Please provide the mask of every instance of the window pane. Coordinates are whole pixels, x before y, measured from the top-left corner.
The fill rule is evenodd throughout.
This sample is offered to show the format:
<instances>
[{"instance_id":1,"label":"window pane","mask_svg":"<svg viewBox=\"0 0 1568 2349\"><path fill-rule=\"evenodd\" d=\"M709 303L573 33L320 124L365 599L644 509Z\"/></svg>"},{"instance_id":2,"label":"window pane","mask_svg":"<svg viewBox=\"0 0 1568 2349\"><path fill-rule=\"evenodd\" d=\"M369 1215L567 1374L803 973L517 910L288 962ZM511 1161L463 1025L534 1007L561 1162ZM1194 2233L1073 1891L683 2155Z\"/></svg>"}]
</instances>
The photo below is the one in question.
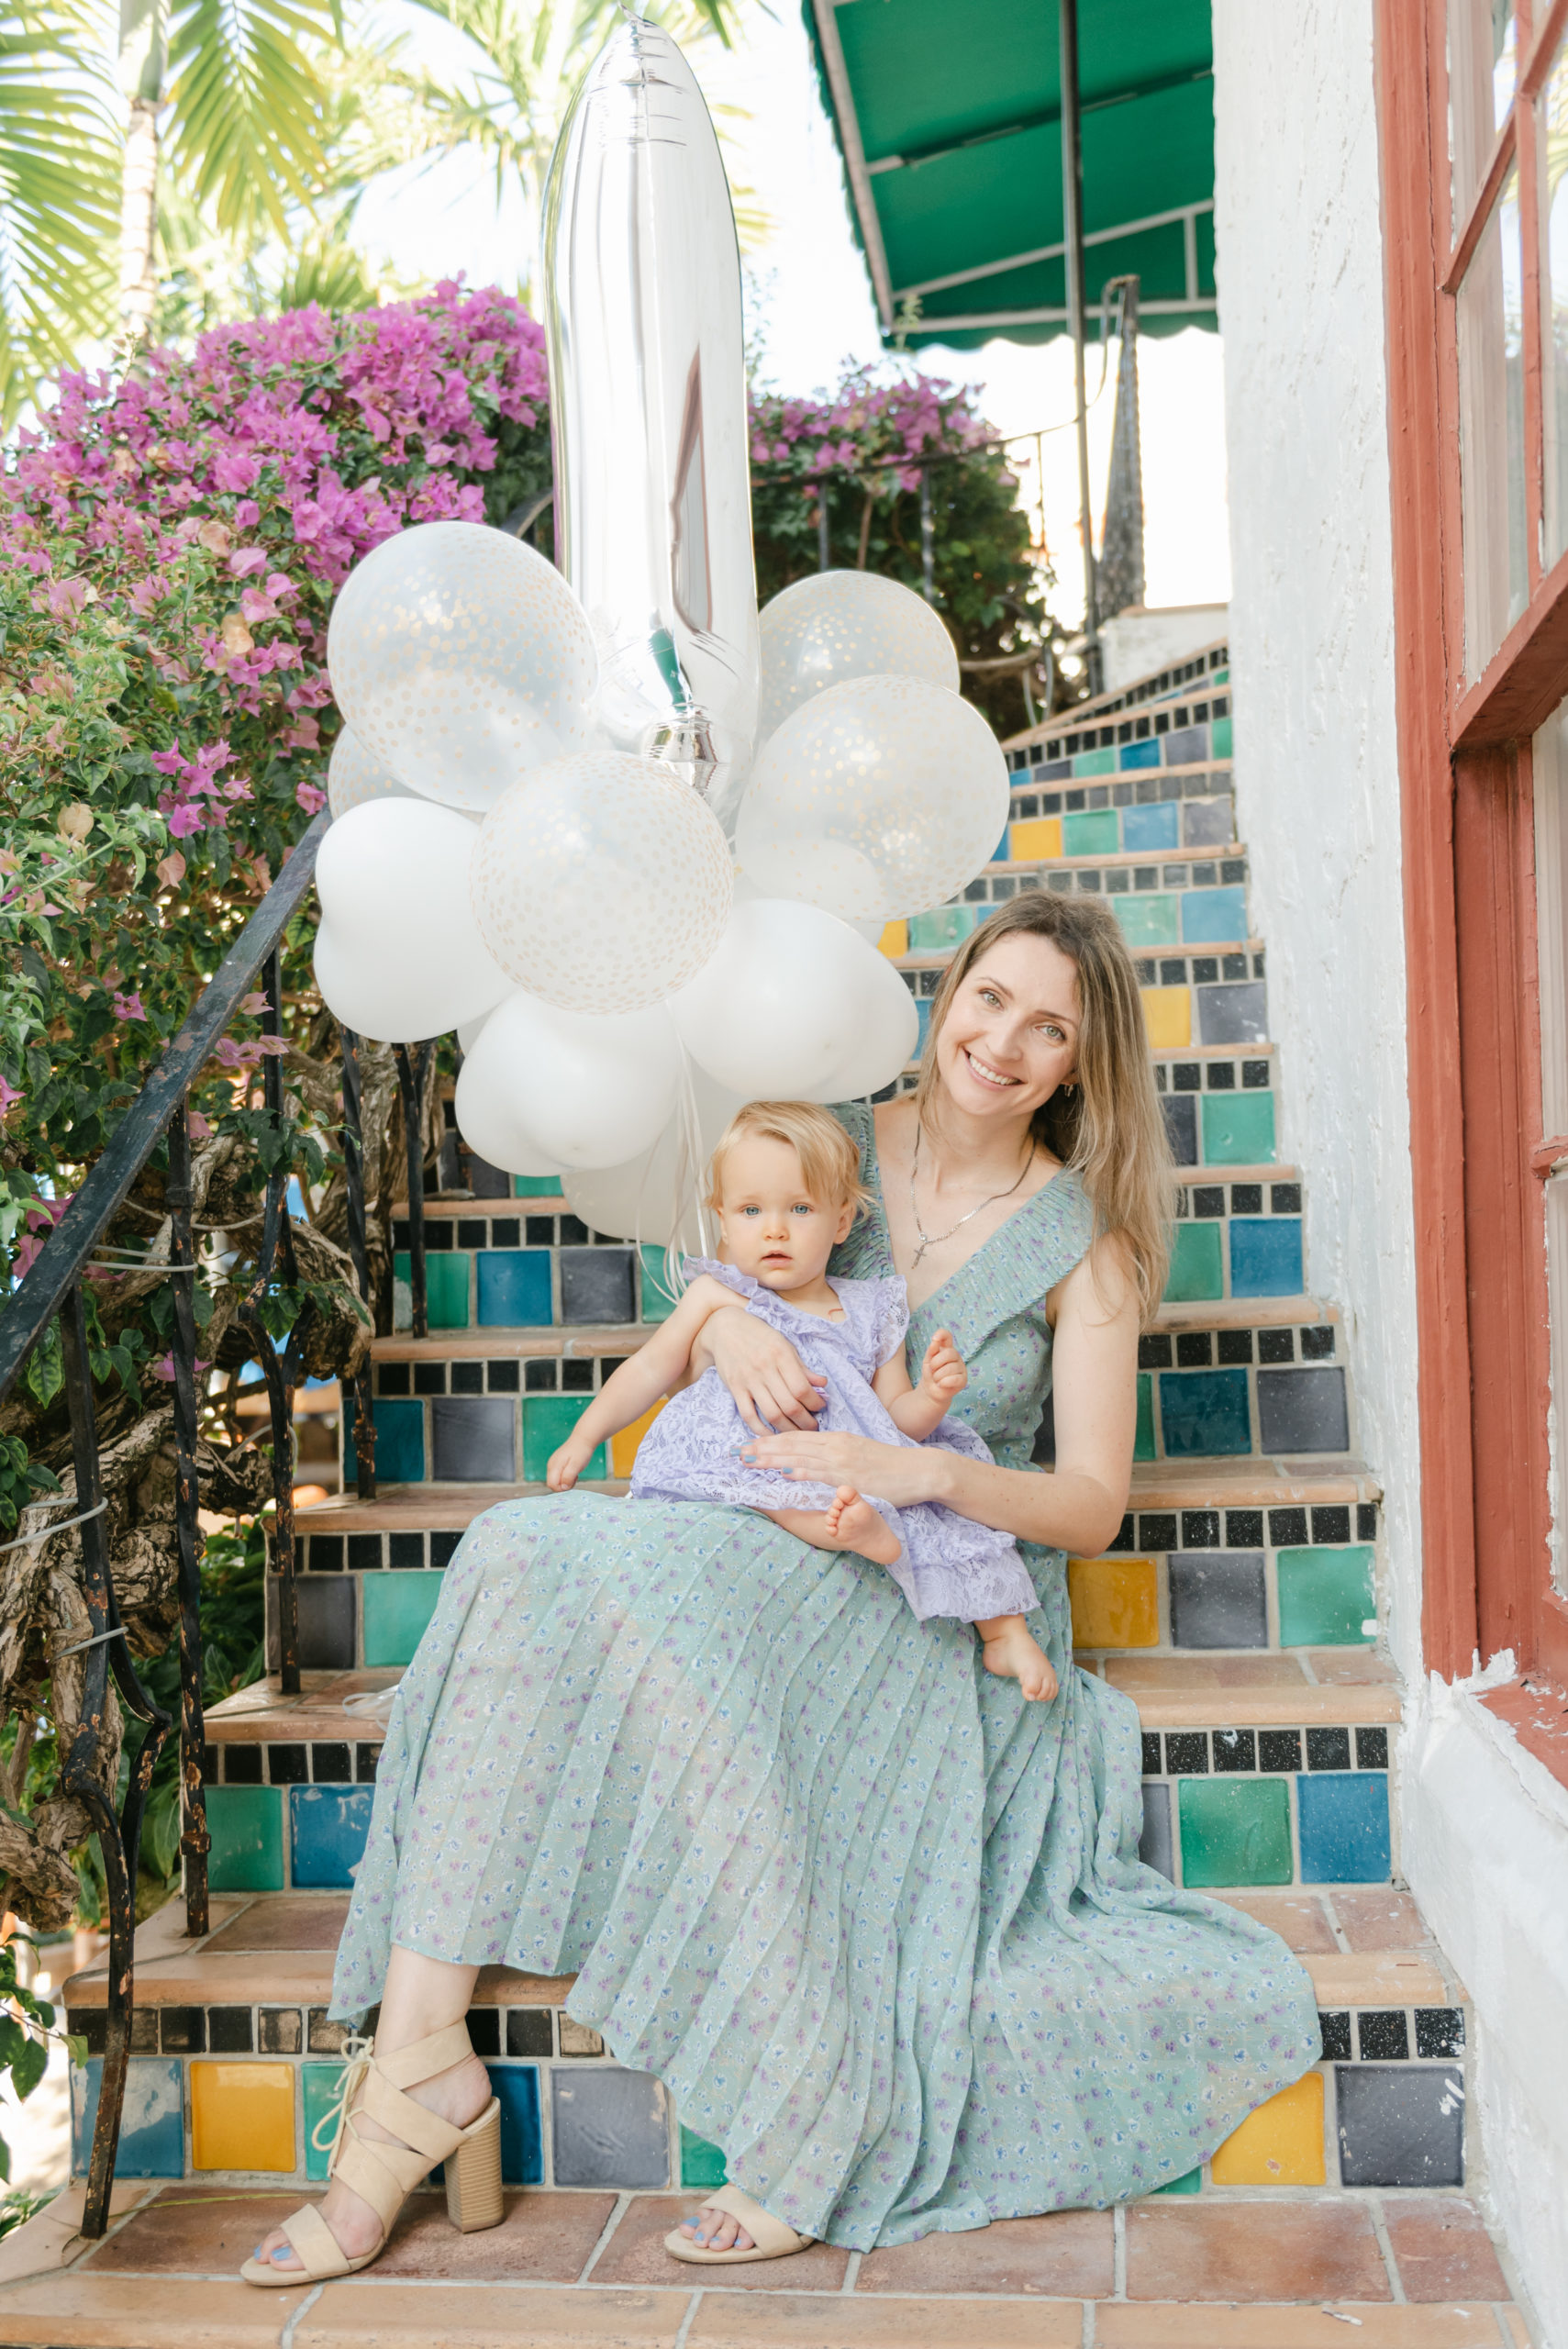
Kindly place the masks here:
<instances>
[{"instance_id":1,"label":"window pane","mask_svg":"<svg viewBox=\"0 0 1568 2349\"><path fill-rule=\"evenodd\" d=\"M1559 45L1537 107L1538 178L1541 228L1540 275L1545 507L1543 561L1549 568L1568 547L1568 39Z\"/></svg>"},{"instance_id":2,"label":"window pane","mask_svg":"<svg viewBox=\"0 0 1568 2349\"><path fill-rule=\"evenodd\" d=\"M1448 17L1448 55L1450 106L1450 147L1452 195L1452 234L1457 238L1479 188L1488 159L1513 98L1517 69L1517 14L1515 0L1450 0Z\"/></svg>"},{"instance_id":3,"label":"window pane","mask_svg":"<svg viewBox=\"0 0 1568 2349\"><path fill-rule=\"evenodd\" d=\"M1568 1136L1568 705L1565 701L1534 740L1532 747L1540 1012L1542 1119L1545 1138ZM1558 1588L1568 1592L1568 1170L1553 1174L1545 1186L1551 1390L1551 1440L1553 1575Z\"/></svg>"},{"instance_id":4,"label":"window pane","mask_svg":"<svg viewBox=\"0 0 1568 2349\"><path fill-rule=\"evenodd\" d=\"M1526 508L1523 455L1522 280L1517 170L1510 170L1459 290L1457 304L1466 674L1476 678L1527 602Z\"/></svg>"}]
</instances>

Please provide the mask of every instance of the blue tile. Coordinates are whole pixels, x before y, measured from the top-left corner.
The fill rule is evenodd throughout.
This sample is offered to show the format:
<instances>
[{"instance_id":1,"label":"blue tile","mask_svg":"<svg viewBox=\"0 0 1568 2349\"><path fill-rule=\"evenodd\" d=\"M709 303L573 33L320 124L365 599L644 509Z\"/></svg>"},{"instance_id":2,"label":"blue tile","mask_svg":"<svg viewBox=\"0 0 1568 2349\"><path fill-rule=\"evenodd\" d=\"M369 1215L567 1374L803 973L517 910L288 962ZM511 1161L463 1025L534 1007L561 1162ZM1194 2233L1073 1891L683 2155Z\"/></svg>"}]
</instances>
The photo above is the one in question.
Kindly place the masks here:
<instances>
[{"instance_id":1,"label":"blue tile","mask_svg":"<svg viewBox=\"0 0 1568 2349\"><path fill-rule=\"evenodd\" d=\"M1299 1219L1285 1218L1232 1219L1229 1225L1232 1297L1299 1297L1303 1289L1302 1225Z\"/></svg>"},{"instance_id":2,"label":"blue tile","mask_svg":"<svg viewBox=\"0 0 1568 2349\"><path fill-rule=\"evenodd\" d=\"M374 1401L372 1408L376 1432L376 1471L378 1481L388 1483L413 1483L425 1479L424 1433L424 1407L421 1401ZM347 1481L352 1481L357 1472L355 1449L350 1432L345 1438Z\"/></svg>"},{"instance_id":3,"label":"blue tile","mask_svg":"<svg viewBox=\"0 0 1568 2349\"><path fill-rule=\"evenodd\" d=\"M550 1251L535 1250L481 1252L477 1258L477 1322L480 1327L550 1327L553 1322Z\"/></svg>"},{"instance_id":4,"label":"blue tile","mask_svg":"<svg viewBox=\"0 0 1568 2349\"><path fill-rule=\"evenodd\" d=\"M1390 1838L1386 1774L1331 1772L1304 1774L1297 1780L1302 1882L1307 1883L1384 1883L1390 1876Z\"/></svg>"},{"instance_id":5,"label":"blue tile","mask_svg":"<svg viewBox=\"0 0 1568 2349\"><path fill-rule=\"evenodd\" d=\"M486 2066L493 2091L501 2104L502 2172L503 2181L509 2184L538 2185L543 2180L542 2137L538 2069L532 2065L506 2065Z\"/></svg>"},{"instance_id":6,"label":"blue tile","mask_svg":"<svg viewBox=\"0 0 1568 2349\"><path fill-rule=\"evenodd\" d=\"M1167 1458L1246 1453L1251 1449L1247 1372L1239 1366L1160 1375L1159 1381L1161 1419Z\"/></svg>"},{"instance_id":7,"label":"blue tile","mask_svg":"<svg viewBox=\"0 0 1568 2349\"><path fill-rule=\"evenodd\" d=\"M661 2083L651 2076L615 2067L556 2065L552 2076L553 2175L556 2186L611 2186L618 2188L663 2188L669 2183L670 2159L666 2096Z\"/></svg>"},{"instance_id":8,"label":"blue tile","mask_svg":"<svg viewBox=\"0 0 1568 2349\"><path fill-rule=\"evenodd\" d=\"M373 1787L306 1785L288 1788L293 1853L293 1885L297 1888L351 1888L354 1871L363 1853L373 1800Z\"/></svg>"},{"instance_id":9,"label":"blue tile","mask_svg":"<svg viewBox=\"0 0 1568 2349\"><path fill-rule=\"evenodd\" d=\"M989 862L1010 862L1010 829L1005 829L1000 840Z\"/></svg>"},{"instance_id":10,"label":"blue tile","mask_svg":"<svg viewBox=\"0 0 1568 2349\"><path fill-rule=\"evenodd\" d=\"M930 999L918 999L916 1005L918 1027L916 1058L923 1052L927 1041L932 1004Z\"/></svg>"},{"instance_id":11,"label":"blue tile","mask_svg":"<svg viewBox=\"0 0 1568 2349\"><path fill-rule=\"evenodd\" d=\"M1178 843L1179 812L1176 802L1162 802L1125 808L1122 815L1122 838L1124 849L1129 852L1154 852L1176 849Z\"/></svg>"},{"instance_id":12,"label":"blue tile","mask_svg":"<svg viewBox=\"0 0 1568 2349\"><path fill-rule=\"evenodd\" d=\"M1155 767L1160 764L1161 744L1160 738L1151 737L1143 740L1122 745L1118 753L1118 763L1121 771L1126 772Z\"/></svg>"},{"instance_id":13,"label":"blue tile","mask_svg":"<svg viewBox=\"0 0 1568 2349\"><path fill-rule=\"evenodd\" d=\"M181 2066L178 2059L131 2058L128 2064L115 2175L119 2177L181 2177L184 2173ZM85 2067L72 2066L73 2169L78 2176L86 2173L101 2090L103 2058L92 2057Z\"/></svg>"},{"instance_id":14,"label":"blue tile","mask_svg":"<svg viewBox=\"0 0 1568 2349\"><path fill-rule=\"evenodd\" d=\"M1245 889L1240 885L1223 887L1190 889L1181 895L1183 941L1187 944L1242 941L1248 937Z\"/></svg>"}]
</instances>

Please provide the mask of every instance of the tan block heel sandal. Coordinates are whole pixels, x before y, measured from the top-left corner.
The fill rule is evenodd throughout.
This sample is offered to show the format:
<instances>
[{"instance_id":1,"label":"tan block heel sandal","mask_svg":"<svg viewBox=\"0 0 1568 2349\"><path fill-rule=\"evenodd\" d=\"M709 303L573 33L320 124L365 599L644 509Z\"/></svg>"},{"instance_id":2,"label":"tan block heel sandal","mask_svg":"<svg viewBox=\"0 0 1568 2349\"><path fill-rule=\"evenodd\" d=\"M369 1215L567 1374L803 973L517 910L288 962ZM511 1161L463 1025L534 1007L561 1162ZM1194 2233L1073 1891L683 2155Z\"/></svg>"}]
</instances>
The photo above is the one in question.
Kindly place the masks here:
<instances>
[{"instance_id":1,"label":"tan block heel sandal","mask_svg":"<svg viewBox=\"0 0 1568 2349\"><path fill-rule=\"evenodd\" d=\"M444 2163L448 2215L464 2233L495 2226L504 2216L501 2179L500 2104L495 2098L474 2121L461 2130L415 2101L404 2091L450 2069L473 2053L467 2028L460 2021L384 2058L374 2055L373 2041L349 2041L340 2101L312 2133L318 2149L324 2128L333 2126L328 2177L340 2180L376 2211L383 2231L376 2247L356 2258L346 2255L315 2206L305 2205L284 2221L282 2231L301 2262L304 2274L250 2257L240 2268L241 2278L262 2288L295 2286L358 2272L379 2257L407 2196L439 2163ZM402 2143L367 2142L356 2127L361 2117L373 2120ZM362 2082L365 2094L356 2109L353 2100Z\"/></svg>"},{"instance_id":2,"label":"tan block heel sandal","mask_svg":"<svg viewBox=\"0 0 1568 2349\"><path fill-rule=\"evenodd\" d=\"M686 2264L702 2265L746 2264L788 2255L810 2246L815 2239L800 2233L770 2214L737 2187L727 2186L703 2199L703 2208L718 2210L735 2220L752 2238L751 2248L715 2251L688 2239L675 2230L664 2238L664 2249L674 2258Z\"/></svg>"}]
</instances>

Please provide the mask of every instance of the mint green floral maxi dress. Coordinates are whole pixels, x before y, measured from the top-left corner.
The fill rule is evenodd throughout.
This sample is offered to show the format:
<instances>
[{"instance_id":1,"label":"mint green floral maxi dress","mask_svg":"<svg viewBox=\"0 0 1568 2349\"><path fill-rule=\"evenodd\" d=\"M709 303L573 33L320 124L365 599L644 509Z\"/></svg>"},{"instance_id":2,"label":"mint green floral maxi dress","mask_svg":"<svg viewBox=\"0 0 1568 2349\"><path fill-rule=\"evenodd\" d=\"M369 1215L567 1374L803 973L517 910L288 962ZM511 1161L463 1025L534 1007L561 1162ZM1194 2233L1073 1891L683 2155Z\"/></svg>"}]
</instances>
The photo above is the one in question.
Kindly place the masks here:
<instances>
[{"instance_id":1,"label":"mint green floral maxi dress","mask_svg":"<svg viewBox=\"0 0 1568 2349\"><path fill-rule=\"evenodd\" d=\"M438 1959L578 1976L566 2003L624 2065L658 2075L690 2128L723 2149L730 2179L800 2232L862 2251L1021 2214L1113 2203L1188 2173L1259 2103L1300 2076L1320 2052L1313 1988L1283 1942L1242 1914L1172 1885L1139 1862L1141 1743L1130 1699L1073 1666L1063 1553L1024 1545L1040 1603L1029 1620L1062 1682L1050 1706L984 1673L969 1624L915 1618L892 1579L869 1561L812 1550L765 1519L734 1508L574 1494L500 1504L470 1526L394 1709L336 1977L333 2014L357 2018L379 1998L393 1942ZM1006 1466L1027 1467L1051 1374L1045 1297L1087 1250L1094 1219L1080 1185L1064 1172L1021 1207L911 1319L906 1352L916 1366L936 1327L951 1327L971 1373L958 1408ZM854 1277L895 1273L880 1208L859 1224L831 1268ZM876 1181L870 1110L840 1110Z\"/></svg>"}]
</instances>

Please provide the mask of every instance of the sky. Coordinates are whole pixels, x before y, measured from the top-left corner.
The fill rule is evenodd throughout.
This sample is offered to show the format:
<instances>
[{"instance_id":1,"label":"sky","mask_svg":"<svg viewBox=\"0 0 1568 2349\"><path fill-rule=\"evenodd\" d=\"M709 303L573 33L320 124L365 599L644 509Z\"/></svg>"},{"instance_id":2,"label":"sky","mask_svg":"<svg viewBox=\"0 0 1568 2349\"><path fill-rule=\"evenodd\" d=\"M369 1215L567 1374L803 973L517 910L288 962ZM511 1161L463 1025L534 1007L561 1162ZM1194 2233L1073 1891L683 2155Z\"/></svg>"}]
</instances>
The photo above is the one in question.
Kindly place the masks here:
<instances>
[{"instance_id":1,"label":"sky","mask_svg":"<svg viewBox=\"0 0 1568 2349\"><path fill-rule=\"evenodd\" d=\"M751 187L773 223L768 241L747 257L748 329L767 379L785 393L806 394L835 381L843 368L879 359L881 347L868 279L850 224L838 151L817 91L798 0L773 0L776 15L751 7L742 41L728 55L706 43L691 58L710 103L743 108L751 119L728 124L732 178ZM1153 607L1226 600L1229 586L1220 340L1195 329L1139 346L1147 602ZM471 283L517 287L532 277L529 228L516 195L497 206L494 177L461 155L433 169L392 173L369 189L357 216L356 239L402 272L433 277L464 272ZM925 348L917 359L923 372L979 385L981 409L999 434L1042 431L1044 543L1056 576L1050 606L1065 625L1082 620L1083 585L1071 347L1064 337L1041 348L995 341L977 352ZM1116 384L1115 361L1088 417L1091 479L1097 529L1104 502ZM1039 520L1042 500L1031 440L1013 452L1021 502ZM433 61L441 30L410 6L390 17ZM1099 352L1090 346L1089 393L1101 382Z\"/></svg>"}]
</instances>

